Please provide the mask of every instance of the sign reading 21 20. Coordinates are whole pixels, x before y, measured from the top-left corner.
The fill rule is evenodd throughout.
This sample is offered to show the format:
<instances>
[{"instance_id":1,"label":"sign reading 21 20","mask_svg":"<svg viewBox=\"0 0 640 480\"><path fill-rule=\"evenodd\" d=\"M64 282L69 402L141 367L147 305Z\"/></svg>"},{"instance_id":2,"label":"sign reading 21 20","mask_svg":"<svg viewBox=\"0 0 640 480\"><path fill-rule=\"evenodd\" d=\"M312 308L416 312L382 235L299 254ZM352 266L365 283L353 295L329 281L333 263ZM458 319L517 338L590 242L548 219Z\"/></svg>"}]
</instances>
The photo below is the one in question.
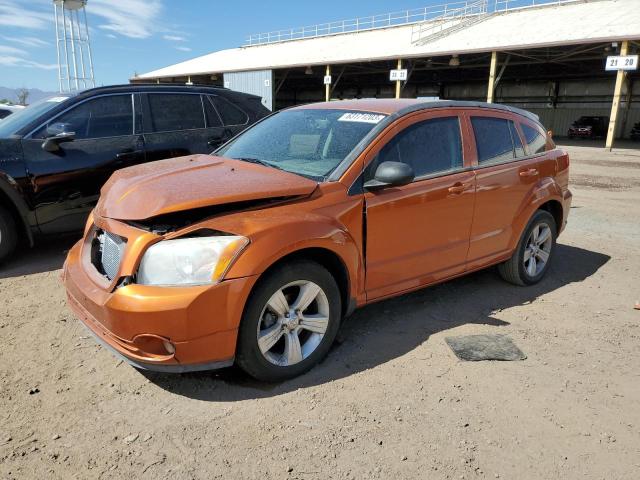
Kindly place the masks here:
<instances>
[{"instance_id":1,"label":"sign reading 21 20","mask_svg":"<svg viewBox=\"0 0 640 480\"><path fill-rule=\"evenodd\" d=\"M609 56L607 57L605 70L609 71L612 70L636 70L638 66L638 55L628 55L626 56Z\"/></svg>"}]
</instances>

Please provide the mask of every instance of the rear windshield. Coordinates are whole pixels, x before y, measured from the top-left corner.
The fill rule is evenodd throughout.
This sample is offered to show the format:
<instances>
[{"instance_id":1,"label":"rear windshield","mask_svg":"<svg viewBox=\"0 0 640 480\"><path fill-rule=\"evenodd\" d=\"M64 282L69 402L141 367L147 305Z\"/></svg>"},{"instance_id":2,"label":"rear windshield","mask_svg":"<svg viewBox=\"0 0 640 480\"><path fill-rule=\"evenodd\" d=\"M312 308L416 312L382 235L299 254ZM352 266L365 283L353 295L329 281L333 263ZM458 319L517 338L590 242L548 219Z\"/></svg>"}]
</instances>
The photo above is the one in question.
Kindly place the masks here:
<instances>
[{"instance_id":1,"label":"rear windshield","mask_svg":"<svg viewBox=\"0 0 640 480\"><path fill-rule=\"evenodd\" d=\"M331 109L298 109L282 111L270 117L241 134L234 140L216 152L220 156L256 162L322 181L341 163L358 144L386 115L376 113Z\"/></svg>"}]
</instances>

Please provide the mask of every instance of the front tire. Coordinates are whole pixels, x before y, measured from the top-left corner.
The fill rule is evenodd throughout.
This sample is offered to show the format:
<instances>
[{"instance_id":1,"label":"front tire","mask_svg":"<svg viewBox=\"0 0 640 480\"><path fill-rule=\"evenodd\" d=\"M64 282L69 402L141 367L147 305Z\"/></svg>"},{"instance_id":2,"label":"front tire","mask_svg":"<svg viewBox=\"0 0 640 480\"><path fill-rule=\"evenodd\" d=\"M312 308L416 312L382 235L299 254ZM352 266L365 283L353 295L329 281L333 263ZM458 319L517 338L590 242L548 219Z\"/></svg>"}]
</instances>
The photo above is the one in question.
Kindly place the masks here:
<instances>
[{"instance_id":1,"label":"front tire","mask_svg":"<svg viewBox=\"0 0 640 480\"><path fill-rule=\"evenodd\" d=\"M15 250L17 243L17 234L15 221L11 213L0 205L0 263L4 262Z\"/></svg>"},{"instance_id":2,"label":"front tire","mask_svg":"<svg viewBox=\"0 0 640 480\"><path fill-rule=\"evenodd\" d=\"M319 264L311 261L295 261L278 267L261 280L249 297L239 329L236 363L248 374L261 381L276 382L295 377L309 370L326 356L338 332L342 311L340 291L331 273Z\"/></svg>"},{"instance_id":3,"label":"front tire","mask_svg":"<svg viewBox=\"0 0 640 480\"><path fill-rule=\"evenodd\" d=\"M502 278L508 282L516 285L523 286L536 284L543 278L547 271L555 249L557 234L557 227L553 216L545 210L538 210L534 214L525 229L514 253L510 259L498 266L498 270Z\"/></svg>"}]
</instances>

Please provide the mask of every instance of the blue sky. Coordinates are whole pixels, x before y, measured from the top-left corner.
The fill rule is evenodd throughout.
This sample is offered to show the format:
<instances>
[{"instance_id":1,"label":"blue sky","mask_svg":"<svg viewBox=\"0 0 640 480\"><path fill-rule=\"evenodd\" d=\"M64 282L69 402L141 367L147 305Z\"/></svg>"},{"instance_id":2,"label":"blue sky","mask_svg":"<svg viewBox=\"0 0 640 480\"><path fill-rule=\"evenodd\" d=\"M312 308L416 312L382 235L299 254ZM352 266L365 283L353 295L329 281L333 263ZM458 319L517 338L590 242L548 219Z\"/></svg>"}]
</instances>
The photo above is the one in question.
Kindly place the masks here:
<instances>
[{"instance_id":1,"label":"blue sky","mask_svg":"<svg viewBox=\"0 0 640 480\"><path fill-rule=\"evenodd\" d=\"M125 83L135 72L142 73L218 50L242 45L249 34L426 6L446 2L435 0L404 0L400 3L380 0L324 0L320 3L296 0L264 1L165 0L88 0L87 9L97 84ZM24 87L55 91L57 87L55 36L52 0L0 0L0 86L15 88Z\"/></svg>"}]
</instances>

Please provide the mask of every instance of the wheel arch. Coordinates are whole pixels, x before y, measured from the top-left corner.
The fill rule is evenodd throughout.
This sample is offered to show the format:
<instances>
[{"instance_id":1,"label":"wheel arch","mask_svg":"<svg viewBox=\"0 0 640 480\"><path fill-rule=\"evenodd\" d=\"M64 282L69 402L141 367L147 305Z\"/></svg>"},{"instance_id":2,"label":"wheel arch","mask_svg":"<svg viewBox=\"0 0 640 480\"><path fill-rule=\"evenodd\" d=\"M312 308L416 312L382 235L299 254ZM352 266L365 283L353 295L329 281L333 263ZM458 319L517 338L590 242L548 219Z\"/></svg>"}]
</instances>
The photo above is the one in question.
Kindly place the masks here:
<instances>
[{"instance_id":1,"label":"wheel arch","mask_svg":"<svg viewBox=\"0 0 640 480\"><path fill-rule=\"evenodd\" d=\"M262 272L253 287L252 292L260 282L264 278L271 272L282 265L291 262L299 260L310 260L315 262L327 269L335 279L341 296L342 308L342 314L345 316L349 315L355 308L356 304L355 297L352 296L349 271L343 259L334 251L324 247L311 246L290 252L278 258Z\"/></svg>"},{"instance_id":2,"label":"wheel arch","mask_svg":"<svg viewBox=\"0 0 640 480\"><path fill-rule=\"evenodd\" d=\"M23 200L11 185L7 181L3 175L0 179L0 205L7 209L13 217L16 223L20 228L21 231L26 237L31 247L34 243L33 233L31 229L29 210Z\"/></svg>"},{"instance_id":3,"label":"wheel arch","mask_svg":"<svg viewBox=\"0 0 640 480\"><path fill-rule=\"evenodd\" d=\"M544 203L538 207L538 210L544 210L552 215L556 224L556 230L559 235L562 225L564 214L562 204L557 200L553 199Z\"/></svg>"}]
</instances>

